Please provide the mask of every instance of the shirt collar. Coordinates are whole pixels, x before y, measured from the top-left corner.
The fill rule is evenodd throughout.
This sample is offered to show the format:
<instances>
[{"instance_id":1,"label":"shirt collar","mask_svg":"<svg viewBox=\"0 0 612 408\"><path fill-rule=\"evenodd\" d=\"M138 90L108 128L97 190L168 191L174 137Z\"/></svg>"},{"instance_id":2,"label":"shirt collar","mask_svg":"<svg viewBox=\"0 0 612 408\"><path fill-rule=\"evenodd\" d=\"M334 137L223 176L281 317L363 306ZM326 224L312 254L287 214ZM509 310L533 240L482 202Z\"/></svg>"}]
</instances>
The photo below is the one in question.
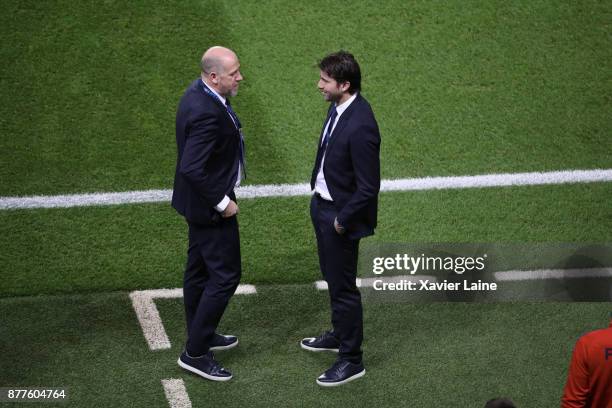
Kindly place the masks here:
<instances>
[{"instance_id":1,"label":"shirt collar","mask_svg":"<svg viewBox=\"0 0 612 408\"><path fill-rule=\"evenodd\" d=\"M227 105L226 98L217 93L213 88L207 85L203 79L202 78L202 82L207 89L208 89L221 100L224 105Z\"/></svg>"},{"instance_id":2,"label":"shirt collar","mask_svg":"<svg viewBox=\"0 0 612 408\"><path fill-rule=\"evenodd\" d=\"M340 116L350 105L356 98L359 92L355 92L350 98L341 104L336 106L337 115Z\"/></svg>"}]
</instances>

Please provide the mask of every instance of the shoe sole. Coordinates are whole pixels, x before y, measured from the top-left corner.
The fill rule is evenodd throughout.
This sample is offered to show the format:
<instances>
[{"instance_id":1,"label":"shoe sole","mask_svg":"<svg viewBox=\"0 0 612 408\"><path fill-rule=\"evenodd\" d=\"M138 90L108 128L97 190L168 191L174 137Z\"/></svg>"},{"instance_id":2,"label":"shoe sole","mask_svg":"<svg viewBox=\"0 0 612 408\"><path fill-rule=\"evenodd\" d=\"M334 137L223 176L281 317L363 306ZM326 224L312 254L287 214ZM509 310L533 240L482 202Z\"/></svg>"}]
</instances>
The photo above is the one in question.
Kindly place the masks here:
<instances>
[{"instance_id":1,"label":"shoe sole","mask_svg":"<svg viewBox=\"0 0 612 408\"><path fill-rule=\"evenodd\" d=\"M212 351L220 351L227 350L233 348L237 346L239 342L237 338L236 342L230 344L225 346L220 346L210 347L209 350Z\"/></svg>"},{"instance_id":2,"label":"shoe sole","mask_svg":"<svg viewBox=\"0 0 612 408\"><path fill-rule=\"evenodd\" d=\"M326 387L330 387L339 386L364 376L366 372L366 370L365 369L360 372L344 380L336 382L322 382L317 379L316 381L319 386Z\"/></svg>"},{"instance_id":3,"label":"shoe sole","mask_svg":"<svg viewBox=\"0 0 612 408\"><path fill-rule=\"evenodd\" d=\"M178 361L178 365L184 369L200 376L204 378L212 381L216 381L220 382L227 381L231 380L233 378L233 374L228 377L222 377L214 376L207 374L206 373L186 364L179 358Z\"/></svg>"},{"instance_id":4,"label":"shoe sole","mask_svg":"<svg viewBox=\"0 0 612 408\"><path fill-rule=\"evenodd\" d=\"M300 342L300 345L302 349L315 352L329 351L337 353L339 352L339 349L337 348L317 348L308 346ZM302 341L306 340L308 339L304 339Z\"/></svg>"}]
</instances>

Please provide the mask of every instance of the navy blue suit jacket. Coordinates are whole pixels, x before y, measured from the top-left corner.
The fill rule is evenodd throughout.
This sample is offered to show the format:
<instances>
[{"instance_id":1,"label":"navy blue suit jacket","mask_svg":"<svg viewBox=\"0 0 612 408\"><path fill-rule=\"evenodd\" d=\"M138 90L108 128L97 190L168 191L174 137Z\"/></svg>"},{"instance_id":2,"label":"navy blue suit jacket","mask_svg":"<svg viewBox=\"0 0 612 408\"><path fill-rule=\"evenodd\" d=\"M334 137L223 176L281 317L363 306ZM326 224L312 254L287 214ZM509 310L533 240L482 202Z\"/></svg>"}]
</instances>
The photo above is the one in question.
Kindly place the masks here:
<instances>
[{"instance_id":1,"label":"navy blue suit jacket","mask_svg":"<svg viewBox=\"0 0 612 408\"><path fill-rule=\"evenodd\" d=\"M227 195L235 199L233 192L238 175L240 148L240 134L222 102L205 92L202 81L199 77L188 87L179 103L176 118L177 163L175 173L172 206L190 222L206 225L215 224L221 215L213 208Z\"/></svg>"},{"instance_id":2,"label":"navy blue suit jacket","mask_svg":"<svg viewBox=\"0 0 612 408\"><path fill-rule=\"evenodd\" d=\"M372 110L365 98L358 94L356 98L341 115L328 143L323 166L323 171L326 183L338 213L337 220L346 230L347 238L356 239L373 234L377 223L377 211L378 195L380 188L380 133ZM311 188L314 189L318 169L314 166L311 179ZM319 142L320 150L325 124L324 123ZM332 111L333 104L327 114Z\"/></svg>"}]
</instances>

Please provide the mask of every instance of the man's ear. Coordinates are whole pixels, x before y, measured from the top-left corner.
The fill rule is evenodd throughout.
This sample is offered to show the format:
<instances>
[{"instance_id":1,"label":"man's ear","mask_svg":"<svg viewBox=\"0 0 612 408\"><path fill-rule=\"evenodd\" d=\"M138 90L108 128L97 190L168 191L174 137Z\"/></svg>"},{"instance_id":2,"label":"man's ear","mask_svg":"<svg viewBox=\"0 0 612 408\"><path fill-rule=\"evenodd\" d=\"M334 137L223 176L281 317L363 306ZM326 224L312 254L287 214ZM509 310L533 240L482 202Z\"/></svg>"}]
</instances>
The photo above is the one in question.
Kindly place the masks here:
<instances>
[{"instance_id":1,"label":"man's ear","mask_svg":"<svg viewBox=\"0 0 612 408\"><path fill-rule=\"evenodd\" d=\"M342 92L347 92L351 85L349 81L347 81L340 84L340 88Z\"/></svg>"},{"instance_id":2,"label":"man's ear","mask_svg":"<svg viewBox=\"0 0 612 408\"><path fill-rule=\"evenodd\" d=\"M216 85L217 83L218 85L218 77L216 73L215 72L211 72L209 75L209 77L212 83Z\"/></svg>"}]
</instances>

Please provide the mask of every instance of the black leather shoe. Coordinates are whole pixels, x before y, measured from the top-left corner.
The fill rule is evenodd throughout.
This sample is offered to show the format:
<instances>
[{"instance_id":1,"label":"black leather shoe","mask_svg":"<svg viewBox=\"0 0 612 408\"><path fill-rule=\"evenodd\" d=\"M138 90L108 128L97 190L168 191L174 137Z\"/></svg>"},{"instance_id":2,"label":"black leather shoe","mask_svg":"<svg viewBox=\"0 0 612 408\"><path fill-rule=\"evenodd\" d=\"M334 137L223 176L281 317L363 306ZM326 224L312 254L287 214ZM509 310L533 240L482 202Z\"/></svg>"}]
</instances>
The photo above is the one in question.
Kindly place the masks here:
<instances>
[{"instance_id":1,"label":"black leather shoe","mask_svg":"<svg viewBox=\"0 0 612 408\"><path fill-rule=\"evenodd\" d=\"M301 347L306 350L313 351L327 351L338 352L340 343L336 337L330 332L326 331L321 335L315 338L314 337L306 338L302 339L300 343Z\"/></svg>"},{"instance_id":2,"label":"black leather shoe","mask_svg":"<svg viewBox=\"0 0 612 408\"><path fill-rule=\"evenodd\" d=\"M221 335L214 332L213 338L210 344L209 350L213 351L226 350L230 349L238 345L238 337L231 335Z\"/></svg>"},{"instance_id":3,"label":"black leather shoe","mask_svg":"<svg viewBox=\"0 0 612 408\"><path fill-rule=\"evenodd\" d=\"M209 351L207 354L199 357L189 357L185 350L178 359L178 365L186 370L213 381L227 381L232 379L232 374L221 366L214 358L213 353Z\"/></svg>"},{"instance_id":4,"label":"black leather shoe","mask_svg":"<svg viewBox=\"0 0 612 408\"><path fill-rule=\"evenodd\" d=\"M344 360L338 360L332 365L333 366L316 379L318 385L326 387L338 386L359 378L365 375L365 369L362 363L357 364Z\"/></svg>"}]
</instances>

